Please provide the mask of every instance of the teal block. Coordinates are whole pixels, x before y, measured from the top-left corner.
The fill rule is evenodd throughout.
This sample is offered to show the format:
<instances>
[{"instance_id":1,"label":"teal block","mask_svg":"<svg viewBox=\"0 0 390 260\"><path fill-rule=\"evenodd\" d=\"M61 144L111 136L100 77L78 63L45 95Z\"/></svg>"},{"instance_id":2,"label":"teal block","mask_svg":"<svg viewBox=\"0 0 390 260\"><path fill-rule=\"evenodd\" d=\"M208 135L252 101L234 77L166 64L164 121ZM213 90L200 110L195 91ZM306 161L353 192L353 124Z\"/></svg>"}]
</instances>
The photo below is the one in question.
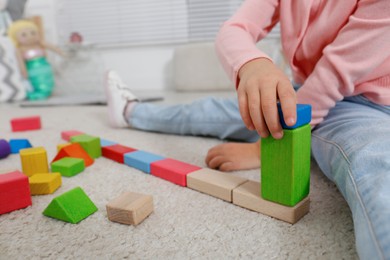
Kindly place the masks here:
<instances>
[{"instance_id":1,"label":"teal block","mask_svg":"<svg viewBox=\"0 0 390 260\"><path fill-rule=\"evenodd\" d=\"M150 164L157 161L165 159L165 157L164 157L147 152L139 150L137 151L131 152L124 155L124 163L129 166L133 167L142 171L146 173L150 173Z\"/></svg>"},{"instance_id":2,"label":"teal block","mask_svg":"<svg viewBox=\"0 0 390 260\"><path fill-rule=\"evenodd\" d=\"M65 157L61 159L56 161L51 164L51 171L54 172L58 172L63 176L67 177L71 177L76 175L81 172L85 169L85 163L83 159L77 158Z\"/></svg>"},{"instance_id":3,"label":"teal block","mask_svg":"<svg viewBox=\"0 0 390 260\"><path fill-rule=\"evenodd\" d=\"M104 147L114 145L118 143L116 143L108 140L102 139L100 137L100 141L101 147Z\"/></svg>"}]
</instances>

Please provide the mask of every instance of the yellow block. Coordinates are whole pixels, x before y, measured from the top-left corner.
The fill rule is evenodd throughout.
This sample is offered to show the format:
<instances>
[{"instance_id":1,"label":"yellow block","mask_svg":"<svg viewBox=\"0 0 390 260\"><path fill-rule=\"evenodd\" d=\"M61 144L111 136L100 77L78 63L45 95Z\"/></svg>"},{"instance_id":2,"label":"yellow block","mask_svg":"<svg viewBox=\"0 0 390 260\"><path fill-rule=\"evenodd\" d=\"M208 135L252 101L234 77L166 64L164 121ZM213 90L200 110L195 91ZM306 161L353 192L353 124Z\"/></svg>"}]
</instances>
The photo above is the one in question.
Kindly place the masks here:
<instances>
[{"instance_id":1,"label":"yellow block","mask_svg":"<svg viewBox=\"0 0 390 260\"><path fill-rule=\"evenodd\" d=\"M72 143L61 143L63 144L58 144L57 147L57 152L59 152L62 148L71 144Z\"/></svg>"},{"instance_id":2,"label":"yellow block","mask_svg":"<svg viewBox=\"0 0 390 260\"><path fill-rule=\"evenodd\" d=\"M50 194L57 190L61 185L62 183L61 174L59 173L44 173L40 174L35 174L29 178L30 188L31 195L39 195Z\"/></svg>"},{"instance_id":3,"label":"yellow block","mask_svg":"<svg viewBox=\"0 0 390 260\"><path fill-rule=\"evenodd\" d=\"M46 150L42 147L36 147L32 148L29 148L20 150L19 154L21 159L23 173L29 177L35 174L36 173L47 173L49 172L47 156Z\"/></svg>"}]
</instances>

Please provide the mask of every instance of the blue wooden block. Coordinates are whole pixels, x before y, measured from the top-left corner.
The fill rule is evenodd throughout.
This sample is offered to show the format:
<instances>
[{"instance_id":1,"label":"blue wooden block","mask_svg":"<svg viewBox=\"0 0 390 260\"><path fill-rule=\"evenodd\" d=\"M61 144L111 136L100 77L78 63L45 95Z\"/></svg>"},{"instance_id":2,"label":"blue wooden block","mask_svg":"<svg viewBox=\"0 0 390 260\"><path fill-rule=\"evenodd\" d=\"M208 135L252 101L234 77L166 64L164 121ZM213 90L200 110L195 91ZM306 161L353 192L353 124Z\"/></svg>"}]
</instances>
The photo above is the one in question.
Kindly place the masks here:
<instances>
[{"instance_id":1,"label":"blue wooden block","mask_svg":"<svg viewBox=\"0 0 390 260\"><path fill-rule=\"evenodd\" d=\"M10 139L9 143L11 148L11 153L16 154L17 152L18 154L21 149L30 148L32 147L28 139Z\"/></svg>"},{"instance_id":2,"label":"blue wooden block","mask_svg":"<svg viewBox=\"0 0 390 260\"><path fill-rule=\"evenodd\" d=\"M311 105L305 104L297 104L297 120L295 125L291 126L287 126L284 120L282 111L280 103L277 104L278 107L278 111L281 125L283 129L295 129L306 124L309 124L311 120L312 112Z\"/></svg>"},{"instance_id":3,"label":"blue wooden block","mask_svg":"<svg viewBox=\"0 0 390 260\"><path fill-rule=\"evenodd\" d=\"M102 147L110 146L112 145L116 145L117 143L107 140L103 139L100 139L101 148Z\"/></svg>"},{"instance_id":4,"label":"blue wooden block","mask_svg":"<svg viewBox=\"0 0 390 260\"><path fill-rule=\"evenodd\" d=\"M128 153L124 155L124 163L129 166L133 167L142 171L146 173L150 173L150 167L151 163L165 159L165 157L164 157L150 153L143 151L139 150L134 152Z\"/></svg>"}]
</instances>

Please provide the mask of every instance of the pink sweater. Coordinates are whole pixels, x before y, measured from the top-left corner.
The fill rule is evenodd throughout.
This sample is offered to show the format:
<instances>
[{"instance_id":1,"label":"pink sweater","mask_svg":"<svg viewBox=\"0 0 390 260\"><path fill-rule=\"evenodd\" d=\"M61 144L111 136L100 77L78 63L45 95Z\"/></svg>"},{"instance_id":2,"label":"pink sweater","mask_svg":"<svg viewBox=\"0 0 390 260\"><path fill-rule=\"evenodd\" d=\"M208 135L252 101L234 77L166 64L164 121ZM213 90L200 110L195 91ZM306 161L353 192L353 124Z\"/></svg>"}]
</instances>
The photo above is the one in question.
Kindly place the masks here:
<instances>
[{"instance_id":1,"label":"pink sweater","mask_svg":"<svg viewBox=\"0 0 390 260\"><path fill-rule=\"evenodd\" d=\"M303 84L297 94L299 103L311 104L313 108L313 115L312 126L320 123L332 107L344 97L362 94L373 102L384 105L390 105L390 0L384 0L273 0L246 0L236 14L223 25L217 37L216 44L218 54L223 66L233 81L238 82L238 72L242 65L253 59L261 57L269 58L266 54L256 48L255 43L264 38L276 23L280 21L281 29L281 37L284 53L292 69L295 82Z\"/></svg>"}]
</instances>

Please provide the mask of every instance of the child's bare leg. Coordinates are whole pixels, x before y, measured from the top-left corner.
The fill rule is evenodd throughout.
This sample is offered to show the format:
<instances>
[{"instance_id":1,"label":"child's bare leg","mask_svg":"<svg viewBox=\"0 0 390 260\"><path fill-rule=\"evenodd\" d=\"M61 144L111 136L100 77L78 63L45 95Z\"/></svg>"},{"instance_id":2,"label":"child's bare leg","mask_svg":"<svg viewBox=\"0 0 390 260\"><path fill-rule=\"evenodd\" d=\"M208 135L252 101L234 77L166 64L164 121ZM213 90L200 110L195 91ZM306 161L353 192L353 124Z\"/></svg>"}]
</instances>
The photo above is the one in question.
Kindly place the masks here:
<instances>
[{"instance_id":1,"label":"child's bare leg","mask_svg":"<svg viewBox=\"0 0 390 260\"><path fill-rule=\"evenodd\" d=\"M260 168L260 140L255 143L227 143L218 145L210 149L206 157L206 163L209 167L213 169L217 169L221 171L227 171L242 170Z\"/></svg>"}]
</instances>

